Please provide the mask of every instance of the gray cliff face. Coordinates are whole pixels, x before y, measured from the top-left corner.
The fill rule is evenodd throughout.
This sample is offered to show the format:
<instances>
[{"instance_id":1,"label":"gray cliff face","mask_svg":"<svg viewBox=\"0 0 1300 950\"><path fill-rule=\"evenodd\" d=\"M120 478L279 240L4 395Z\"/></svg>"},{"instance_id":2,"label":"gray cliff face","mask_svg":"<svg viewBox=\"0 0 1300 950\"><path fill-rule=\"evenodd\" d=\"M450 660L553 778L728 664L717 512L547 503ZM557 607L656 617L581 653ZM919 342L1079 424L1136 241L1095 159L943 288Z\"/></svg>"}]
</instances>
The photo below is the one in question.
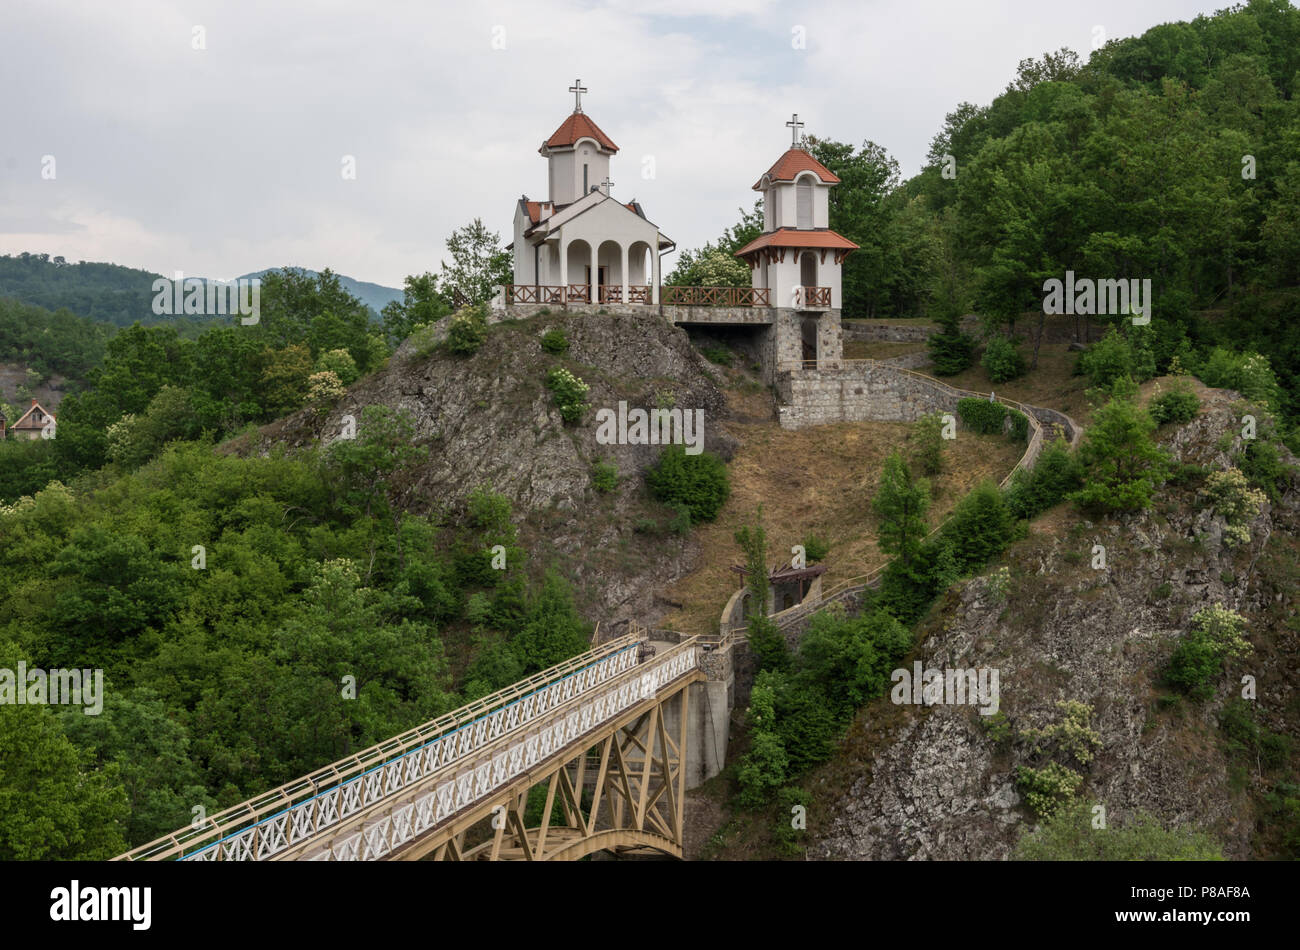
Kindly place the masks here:
<instances>
[{"instance_id":1,"label":"gray cliff face","mask_svg":"<svg viewBox=\"0 0 1300 950\"><path fill-rule=\"evenodd\" d=\"M1122 823L1137 810L1213 832L1230 858L1250 856L1253 819L1248 798L1228 785L1229 769L1218 737L1217 714L1226 700L1240 694L1243 672L1257 677L1260 719L1273 729L1297 735L1295 610L1291 575L1274 569L1275 559L1295 561L1300 516L1294 481L1279 505L1265 505L1251 526L1251 541L1232 548L1225 543L1223 525L1192 488L1167 487L1154 511L1103 525L1080 522L1065 508L1050 513L1001 561L1011 572L1003 594L991 573L954 586L922 624L913 657L928 666L999 669L1001 703L1012 734L1061 721L1057 701L1076 700L1093 706L1092 724L1103 744L1087 767L1078 798L1105 807L1109 820ZM828 803L828 815L808 854L815 858L890 859L1000 859L1009 857L1021 832L1034 824L1014 784L1016 765L1029 764L1024 743L996 739L974 705L895 706L885 697L861 713L854 730L875 718L878 729L845 794ZM1230 664L1211 701L1162 707L1156 700L1160 671L1197 611L1218 602L1246 616L1253 654ZM1240 406L1231 394L1210 390L1201 417L1161 439L1178 459L1217 470L1231 466L1229 455L1240 448ZM1094 544L1106 546L1106 569L1092 569ZM1225 434L1235 435L1228 452L1219 447Z\"/></svg>"},{"instance_id":2,"label":"gray cliff face","mask_svg":"<svg viewBox=\"0 0 1300 950\"><path fill-rule=\"evenodd\" d=\"M360 419L365 406L382 405L408 413L416 427L415 443L429 452L404 482L400 503L409 510L459 513L470 490L486 485L510 498L532 568L551 563L577 585L579 600L589 620L602 622L602 634L630 619L650 623L665 611L655 592L692 568L697 551L688 539L634 531L637 522L648 518L666 522L667 511L647 496L643 475L662 451L659 445L598 445L596 413L600 409L669 407L704 410L704 448L729 459L735 442L721 430L726 398L684 333L651 315L558 314L493 325L482 348L472 356L454 356L441 351L419 358L408 339L383 370L355 383L337 404L318 413L305 410L262 430L261 451L275 444L301 447L338 438L345 413ZM591 387L586 399L590 407L579 424L565 425L544 380L553 366L565 366ZM614 493L597 493L592 484L592 467L598 459L616 466L621 478ZM542 333L560 327L572 345L561 357L544 352L539 344Z\"/></svg>"}]
</instances>

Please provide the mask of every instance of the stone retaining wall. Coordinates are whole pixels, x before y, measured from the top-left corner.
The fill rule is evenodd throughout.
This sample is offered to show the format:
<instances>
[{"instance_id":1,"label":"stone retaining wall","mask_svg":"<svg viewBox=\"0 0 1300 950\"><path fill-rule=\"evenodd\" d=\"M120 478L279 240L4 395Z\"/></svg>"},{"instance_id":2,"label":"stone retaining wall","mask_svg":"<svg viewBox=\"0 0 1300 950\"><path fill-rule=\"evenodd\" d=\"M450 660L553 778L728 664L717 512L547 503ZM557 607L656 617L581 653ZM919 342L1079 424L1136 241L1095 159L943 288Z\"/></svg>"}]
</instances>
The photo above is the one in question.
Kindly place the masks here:
<instances>
[{"instance_id":1,"label":"stone retaining wall","mask_svg":"<svg viewBox=\"0 0 1300 950\"><path fill-rule=\"evenodd\" d=\"M936 412L955 412L961 394L885 363L873 362L869 364L848 364L836 369L812 369L782 373L778 380L779 416L781 427L789 429L842 422L885 421L914 421L924 415Z\"/></svg>"}]
</instances>

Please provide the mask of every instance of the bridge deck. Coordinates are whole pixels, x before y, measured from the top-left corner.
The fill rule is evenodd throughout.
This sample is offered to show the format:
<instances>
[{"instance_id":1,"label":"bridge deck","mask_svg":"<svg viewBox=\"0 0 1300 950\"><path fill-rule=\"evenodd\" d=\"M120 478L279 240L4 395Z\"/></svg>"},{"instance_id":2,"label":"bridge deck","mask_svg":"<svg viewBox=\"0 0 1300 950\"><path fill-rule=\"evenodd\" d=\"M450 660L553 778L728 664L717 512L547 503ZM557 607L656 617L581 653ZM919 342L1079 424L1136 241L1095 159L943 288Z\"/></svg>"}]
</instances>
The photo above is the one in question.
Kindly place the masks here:
<instances>
[{"instance_id":1,"label":"bridge deck","mask_svg":"<svg viewBox=\"0 0 1300 950\"><path fill-rule=\"evenodd\" d=\"M629 635L604 645L470 705L219 814L199 828L186 828L120 856L129 860L181 859L185 860L380 859L482 806L484 799L511 784L527 780L530 771L569 754L652 702L659 689L698 671L697 647L688 641L642 661L637 637Z\"/></svg>"}]
</instances>

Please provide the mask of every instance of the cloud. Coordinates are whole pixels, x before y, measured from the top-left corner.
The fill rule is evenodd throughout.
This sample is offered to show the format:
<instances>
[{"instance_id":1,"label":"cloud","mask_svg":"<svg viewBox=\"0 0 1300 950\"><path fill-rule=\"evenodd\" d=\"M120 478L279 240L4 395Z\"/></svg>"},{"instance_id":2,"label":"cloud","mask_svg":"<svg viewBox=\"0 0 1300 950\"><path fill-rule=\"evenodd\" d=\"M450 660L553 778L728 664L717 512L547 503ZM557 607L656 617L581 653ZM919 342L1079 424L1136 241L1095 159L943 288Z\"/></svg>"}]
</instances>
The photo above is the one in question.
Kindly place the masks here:
<instances>
[{"instance_id":1,"label":"cloud","mask_svg":"<svg viewBox=\"0 0 1300 950\"><path fill-rule=\"evenodd\" d=\"M715 238L755 197L748 187L789 144L785 120L798 111L809 132L859 144L869 138L892 152L907 175L916 172L945 114L963 99L986 104L1013 77L1017 60L1068 45L1087 55L1096 23L1113 38L1214 9L1218 1L1160 0L1142 5L1104 0L1083 11L1020 0L990 4L927 4L897 0L811 4L617 0L606 5L570 0L465 4L318 2L196 2L182 8L148 0L78 0L53 8L37 0L9 0L0 45L0 85L9 90L0 161L0 253L28 250L192 274L237 274L286 263L334 270L398 287L406 274L438 269L450 231L478 216L507 240L514 200L522 193L543 197L547 170L536 148L569 113L575 75L588 87L584 108L622 148L611 167L617 197L642 201L651 219L684 248ZM41 156L57 157L57 180L40 179ZM340 175L344 155L355 158L356 180ZM655 178L642 177L648 155L654 158Z\"/></svg>"}]
</instances>

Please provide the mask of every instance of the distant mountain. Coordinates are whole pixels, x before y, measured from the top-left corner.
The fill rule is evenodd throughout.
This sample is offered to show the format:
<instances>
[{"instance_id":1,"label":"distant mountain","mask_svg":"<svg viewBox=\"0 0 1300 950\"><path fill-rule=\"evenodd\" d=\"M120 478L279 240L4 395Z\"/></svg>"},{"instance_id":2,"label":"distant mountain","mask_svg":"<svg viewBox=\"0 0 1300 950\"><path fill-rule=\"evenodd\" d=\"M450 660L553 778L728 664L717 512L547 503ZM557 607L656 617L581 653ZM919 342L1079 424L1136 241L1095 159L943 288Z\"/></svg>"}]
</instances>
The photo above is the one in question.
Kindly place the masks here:
<instances>
[{"instance_id":1,"label":"distant mountain","mask_svg":"<svg viewBox=\"0 0 1300 950\"><path fill-rule=\"evenodd\" d=\"M187 320L155 315L152 310L154 281L165 275L109 263L66 261L63 257L23 253L14 256L0 255L0 296L55 311L63 307L80 316L121 327L140 321L145 324L169 322L202 324L207 318L193 316ZM373 311L376 318L387 302L403 299L403 291L338 274L341 286ZM241 277L262 277L274 269L264 269ZM318 272L305 268L293 268L315 276Z\"/></svg>"},{"instance_id":2,"label":"distant mountain","mask_svg":"<svg viewBox=\"0 0 1300 950\"><path fill-rule=\"evenodd\" d=\"M385 305L392 301L401 301L404 297L403 290L359 280L337 273L341 287L372 309L376 314L380 313ZM282 268L274 268L241 275L240 278L260 278L273 270L282 269L294 269L317 277L318 272L305 268L287 266Z\"/></svg>"}]
</instances>

